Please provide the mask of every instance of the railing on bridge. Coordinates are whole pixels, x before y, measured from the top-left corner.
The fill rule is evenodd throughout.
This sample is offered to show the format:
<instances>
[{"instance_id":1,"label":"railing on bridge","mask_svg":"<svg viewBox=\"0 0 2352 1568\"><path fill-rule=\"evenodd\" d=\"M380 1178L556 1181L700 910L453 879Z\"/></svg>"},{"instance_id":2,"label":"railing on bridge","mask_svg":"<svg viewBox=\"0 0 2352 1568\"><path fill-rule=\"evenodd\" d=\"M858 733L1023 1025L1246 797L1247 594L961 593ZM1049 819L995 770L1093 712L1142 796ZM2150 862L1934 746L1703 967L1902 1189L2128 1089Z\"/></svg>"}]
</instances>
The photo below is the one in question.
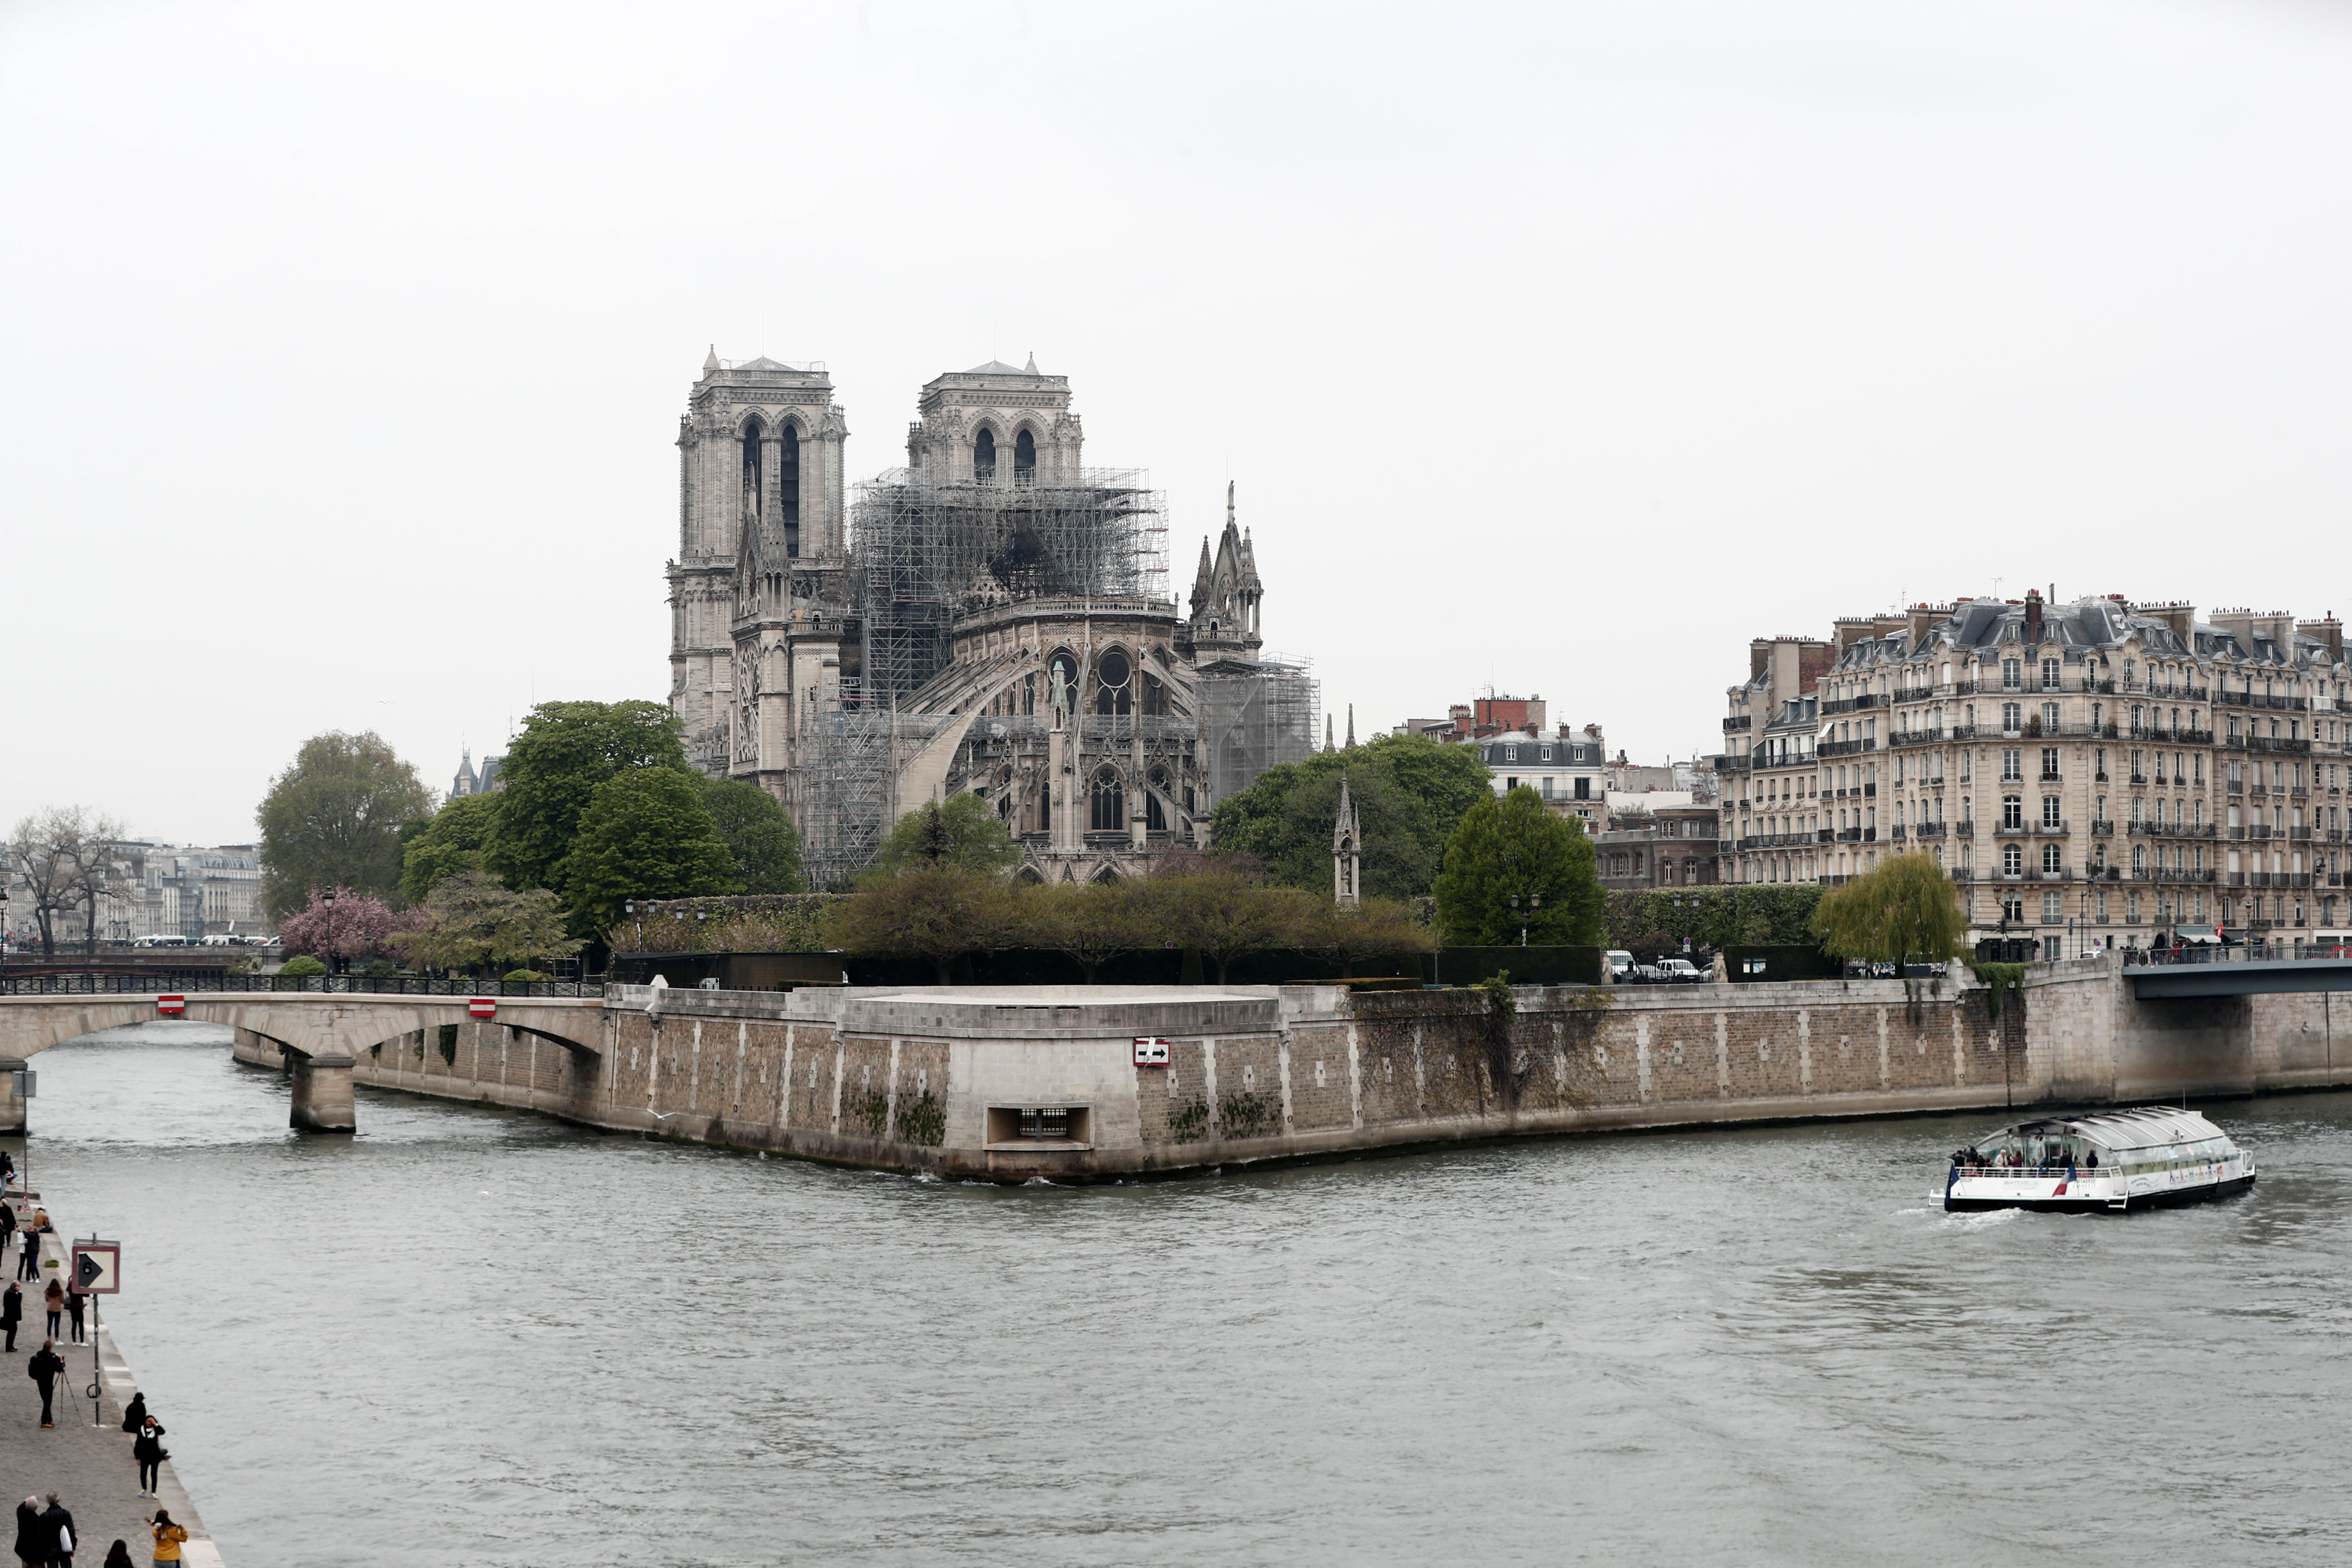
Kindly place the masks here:
<instances>
[{"instance_id":1,"label":"railing on bridge","mask_svg":"<svg viewBox=\"0 0 2352 1568\"><path fill-rule=\"evenodd\" d=\"M2259 962L2352 959L2352 944L2337 942L2308 943L2298 940L2252 945L2195 945L2178 947L2123 949L2125 966L2172 966Z\"/></svg>"},{"instance_id":2,"label":"railing on bridge","mask_svg":"<svg viewBox=\"0 0 2352 1568\"><path fill-rule=\"evenodd\" d=\"M517 982L419 977L215 975L145 976L115 974L67 974L14 977L0 976L0 996L133 995L277 992L413 996L569 998L603 998L606 989L604 980Z\"/></svg>"}]
</instances>

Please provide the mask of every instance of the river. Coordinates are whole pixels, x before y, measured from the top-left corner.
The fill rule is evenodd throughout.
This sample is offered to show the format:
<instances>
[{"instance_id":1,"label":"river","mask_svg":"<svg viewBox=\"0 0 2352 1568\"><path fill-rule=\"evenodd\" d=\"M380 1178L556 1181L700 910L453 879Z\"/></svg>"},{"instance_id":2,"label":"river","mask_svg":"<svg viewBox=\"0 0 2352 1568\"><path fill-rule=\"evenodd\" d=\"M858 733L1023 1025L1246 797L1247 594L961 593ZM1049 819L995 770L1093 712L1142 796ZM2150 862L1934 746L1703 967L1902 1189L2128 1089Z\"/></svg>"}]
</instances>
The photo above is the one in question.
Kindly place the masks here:
<instances>
[{"instance_id":1,"label":"river","mask_svg":"<svg viewBox=\"0 0 2352 1568\"><path fill-rule=\"evenodd\" d=\"M1592 1138L1097 1189L958 1186L667 1145L362 1089L356 1138L296 1137L278 1076L231 1062L219 1030L152 1024L44 1052L29 1159L63 1222L122 1240L125 1292L105 1309L230 1568L293 1564L1948 1563L2341 1563L2352 1542L2338 1466L2352 1444L2344 1341L2352 1246L2352 1095L2300 1096L2208 1107L2263 1164L2263 1184L2245 1200L2132 1218L1946 1217L1930 1201L1945 1153L1998 1115Z\"/></svg>"}]
</instances>

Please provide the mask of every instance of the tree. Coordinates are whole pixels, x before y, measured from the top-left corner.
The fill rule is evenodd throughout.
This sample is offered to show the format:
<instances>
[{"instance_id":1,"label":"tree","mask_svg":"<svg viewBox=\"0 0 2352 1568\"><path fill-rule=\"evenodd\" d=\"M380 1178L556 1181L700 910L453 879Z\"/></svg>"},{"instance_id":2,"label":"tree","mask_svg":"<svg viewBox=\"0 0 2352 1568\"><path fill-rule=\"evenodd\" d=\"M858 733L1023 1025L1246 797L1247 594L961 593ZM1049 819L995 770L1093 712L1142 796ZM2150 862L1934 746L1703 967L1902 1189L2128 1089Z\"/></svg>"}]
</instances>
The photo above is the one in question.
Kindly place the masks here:
<instances>
[{"instance_id":1,"label":"tree","mask_svg":"<svg viewBox=\"0 0 2352 1568\"><path fill-rule=\"evenodd\" d=\"M543 888L517 893L476 871L453 876L437 884L425 908L422 925L394 938L394 946L413 965L446 969L478 969L486 966L528 965L536 960L572 957L585 945L566 934L563 909L555 894Z\"/></svg>"},{"instance_id":2,"label":"tree","mask_svg":"<svg viewBox=\"0 0 2352 1568\"><path fill-rule=\"evenodd\" d=\"M122 835L119 824L78 807L50 807L24 817L14 828L6 847L16 877L26 891L46 957L55 957L56 918L88 901L91 904L90 934L96 940L95 896L102 888L107 849Z\"/></svg>"},{"instance_id":3,"label":"tree","mask_svg":"<svg viewBox=\"0 0 2352 1568\"><path fill-rule=\"evenodd\" d=\"M1271 881L1318 893L1331 889L1331 843L1342 773L1362 829L1361 889L1370 895L1405 900L1425 894L1441 869L1446 841L1467 810L1492 794L1492 779L1474 747L1444 745L1423 737L1388 736L1342 751L1315 754L1303 761L1269 768L1249 789L1219 803L1213 821L1214 841L1220 851L1244 853L1263 862Z\"/></svg>"},{"instance_id":4,"label":"tree","mask_svg":"<svg viewBox=\"0 0 2352 1568\"><path fill-rule=\"evenodd\" d=\"M1434 885L1439 929L1445 943L1459 946L1517 945L1524 929L1529 944L1599 946L1603 893L1598 881L1593 847L1580 824L1554 813L1533 790L1521 785L1498 800L1490 796L1469 810L1447 846L1444 868Z\"/></svg>"},{"instance_id":5,"label":"tree","mask_svg":"<svg viewBox=\"0 0 2352 1568\"><path fill-rule=\"evenodd\" d=\"M993 873L945 862L912 865L902 871L870 873L846 898L828 913L827 930L830 945L854 954L922 960L933 964L939 984L950 984L954 959L1006 946L1018 936L1019 916L1013 890Z\"/></svg>"},{"instance_id":6,"label":"tree","mask_svg":"<svg viewBox=\"0 0 2352 1568\"><path fill-rule=\"evenodd\" d=\"M1087 985L1095 984L1100 965L1118 955L1147 946L1157 946L1143 902L1134 883L1069 883L1018 889L1022 938L1030 946L1064 954L1082 967Z\"/></svg>"},{"instance_id":7,"label":"tree","mask_svg":"<svg viewBox=\"0 0 2352 1568\"><path fill-rule=\"evenodd\" d=\"M390 940L402 926L402 920L384 902L344 887L312 892L306 907L279 922L279 936L287 952L329 960L365 960L387 951Z\"/></svg>"},{"instance_id":8,"label":"tree","mask_svg":"<svg viewBox=\"0 0 2352 1568\"><path fill-rule=\"evenodd\" d=\"M1339 965L1344 978L1350 976L1354 967L1374 959L1389 959L1431 951L1435 944L1430 931L1413 920L1404 905L1389 900L1367 899L1353 907L1320 902L1293 937L1298 946Z\"/></svg>"},{"instance_id":9,"label":"tree","mask_svg":"<svg viewBox=\"0 0 2352 1568\"><path fill-rule=\"evenodd\" d=\"M877 862L878 869L893 872L918 864L950 864L978 871L1003 871L1020 859L1020 848L982 796L960 792L942 804L929 801L901 817L883 841Z\"/></svg>"},{"instance_id":10,"label":"tree","mask_svg":"<svg viewBox=\"0 0 2352 1568\"><path fill-rule=\"evenodd\" d=\"M576 932L593 932L612 926L621 916L627 900L727 894L736 891L733 856L713 822L698 779L683 770L656 766L622 773L597 785L578 821L577 839L562 862L563 894Z\"/></svg>"},{"instance_id":11,"label":"tree","mask_svg":"<svg viewBox=\"0 0 2352 1568\"><path fill-rule=\"evenodd\" d=\"M397 897L402 873L401 824L431 811L431 797L413 766L400 760L389 745L374 735L329 732L304 742L292 764L274 779L258 810L263 904L272 918L282 921L303 908L313 891L329 886L348 887L379 898Z\"/></svg>"},{"instance_id":12,"label":"tree","mask_svg":"<svg viewBox=\"0 0 2352 1568\"><path fill-rule=\"evenodd\" d=\"M1606 895L1603 918L1605 946L1634 951L1643 939L1658 931L1707 948L1736 945L1810 944L1813 939L1811 923L1823 890L1820 883L1750 883L1612 891Z\"/></svg>"},{"instance_id":13,"label":"tree","mask_svg":"<svg viewBox=\"0 0 2352 1568\"><path fill-rule=\"evenodd\" d=\"M1154 875L1141 884L1141 896L1151 929L1182 947L1193 949L1216 966L1218 984L1228 984L1231 962L1244 954L1289 946L1312 917L1311 896L1295 889L1266 887L1234 869L1213 865L1199 870L1179 869Z\"/></svg>"},{"instance_id":14,"label":"tree","mask_svg":"<svg viewBox=\"0 0 2352 1568\"><path fill-rule=\"evenodd\" d=\"M564 859L572 853L591 801L600 787L616 777L641 770L669 770L688 778L677 718L667 706L648 701L632 700L610 704L583 701L541 703L531 711L502 765L499 831L486 849L484 865L516 889L565 887Z\"/></svg>"},{"instance_id":15,"label":"tree","mask_svg":"<svg viewBox=\"0 0 2352 1568\"><path fill-rule=\"evenodd\" d=\"M488 846L495 835L503 811L504 794L496 792L458 797L448 801L404 842L400 893L411 904L424 904L443 881L481 871Z\"/></svg>"},{"instance_id":16,"label":"tree","mask_svg":"<svg viewBox=\"0 0 2352 1568\"><path fill-rule=\"evenodd\" d=\"M1813 925L1823 949L1834 956L1873 963L1938 963L1962 955L1969 923L1953 882L1927 852L1895 855L1822 897Z\"/></svg>"},{"instance_id":17,"label":"tree","mask_svg":"<svg viewBox=\"0 0 2352 1568\"><path fill-rule=\"evenodd\" d=\"M772 794L756 785L742 780L706 779L706 801L717 830L729 845L738 882L748 894L782 894L800 893L803 886L799 835L788 814Z\"/></svg>"}]
</instances>

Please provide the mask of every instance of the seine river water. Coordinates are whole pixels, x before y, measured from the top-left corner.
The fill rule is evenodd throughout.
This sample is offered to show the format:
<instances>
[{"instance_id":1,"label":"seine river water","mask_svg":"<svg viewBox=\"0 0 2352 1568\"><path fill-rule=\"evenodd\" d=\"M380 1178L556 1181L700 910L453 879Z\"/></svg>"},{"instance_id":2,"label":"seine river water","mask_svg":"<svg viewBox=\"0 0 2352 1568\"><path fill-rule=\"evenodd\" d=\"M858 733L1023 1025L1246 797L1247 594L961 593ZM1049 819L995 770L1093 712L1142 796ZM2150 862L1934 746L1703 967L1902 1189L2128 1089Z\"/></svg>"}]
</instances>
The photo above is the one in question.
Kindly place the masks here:
<instances>
[{"instance_id":1,"label":"seine river water","mask_svg":"<svg viewBox=\"0 0 2352 1568\"><path fill-rule=\"evenodd\" d=\"M1586 1139L1093 1190L943 1185L664 1145L362 1090L355 1139L296 1138L278 1077L232 1063L215 1030L172 1024L58 1047L41 1056L31 1166L66 1222L122 1239L126 1291L106 1312L172 1437L177 1467L231 1564L1034 1564L2342 1563L2352 1546L2343 1456L2352 1452L2352 1096L2292 1097L2210 1108L2263 1162L2263 1184L2244 1201L2134 1218L1946 1217L1928 1201L1946 1152L2000 1116Z\"/></svg>"}]
</instances>

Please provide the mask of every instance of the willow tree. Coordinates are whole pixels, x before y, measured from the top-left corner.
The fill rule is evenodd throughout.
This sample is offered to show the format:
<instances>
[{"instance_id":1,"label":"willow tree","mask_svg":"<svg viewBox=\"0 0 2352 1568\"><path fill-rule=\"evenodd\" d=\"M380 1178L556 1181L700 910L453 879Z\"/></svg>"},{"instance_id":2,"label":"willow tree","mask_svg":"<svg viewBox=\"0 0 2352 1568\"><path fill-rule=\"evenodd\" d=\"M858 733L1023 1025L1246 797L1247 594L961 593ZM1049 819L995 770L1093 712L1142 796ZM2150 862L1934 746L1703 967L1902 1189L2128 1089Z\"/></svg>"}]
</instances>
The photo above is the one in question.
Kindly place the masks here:
<instances>
[{"instance_id":1,"label":"willow tree","mask_svg":"<svg viewBox=\"0 0 2352 1568\"><path fill-rule=\"evenodd\" d=\"M1927 852L1895 855L1822 897L1812 925L1823 949L1836 957L1872 963L1936 963L1963 956L1969 922L1953 882Z\"/></svg>"}]
</instances>

